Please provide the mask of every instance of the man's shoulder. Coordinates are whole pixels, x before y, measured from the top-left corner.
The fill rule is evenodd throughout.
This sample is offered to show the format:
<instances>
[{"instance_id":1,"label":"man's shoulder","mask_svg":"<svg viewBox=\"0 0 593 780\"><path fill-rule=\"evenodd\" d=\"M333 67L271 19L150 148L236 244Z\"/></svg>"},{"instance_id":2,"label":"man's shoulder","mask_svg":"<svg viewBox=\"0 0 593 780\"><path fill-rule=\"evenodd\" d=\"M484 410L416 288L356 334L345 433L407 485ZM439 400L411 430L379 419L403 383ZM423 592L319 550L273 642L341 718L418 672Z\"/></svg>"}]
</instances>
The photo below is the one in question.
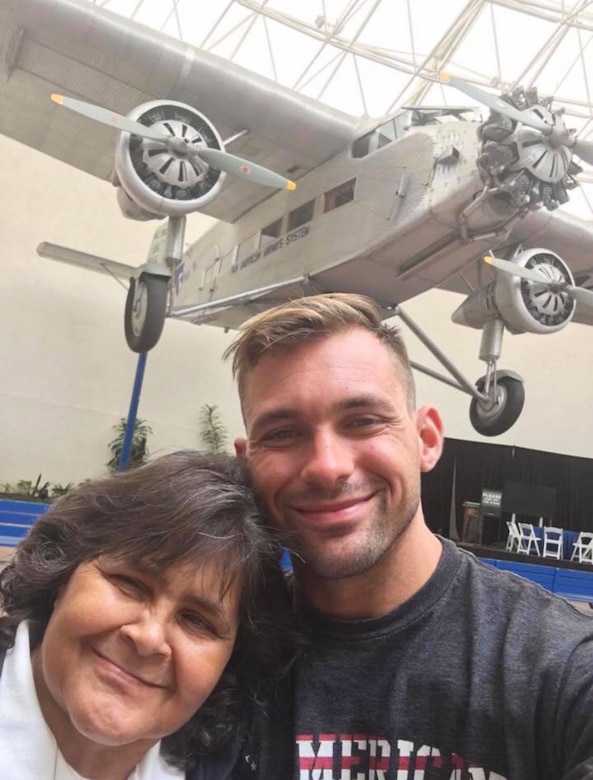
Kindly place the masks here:
<instances>
[{"instance_id":1,"label":"man's shoulder","mask_svg":"<svg viewBox=\"0 0 593 780\"><path fill-rule=\"evenodd\" d=\"M241 757L240 744L234 746L230 746L225 750L218 753L214 753L201 759L197 766L186 772L186 780L232 780L239 780L242 776L239 772L241 761Z\"/></svg>"},{"instance_id":2,"label":"man's shoulder","mask_svg":"<svg viewBox=\"0 0 593 780\"><path fill-rule=\"evenodd\" d=\"M456 551L452 553L460 558L458 590L464 594L462 601L470 606L486 610L492 617L494 623L512 621L523 626L532 635L549 633L557 636L572 631L572 638L579 642L583 637L593 639L593 612L589 615L579 610L564 598L546 589L536 582L527 579L511 571L500 569L453 545Z\"/></svg>"}]
</instances>

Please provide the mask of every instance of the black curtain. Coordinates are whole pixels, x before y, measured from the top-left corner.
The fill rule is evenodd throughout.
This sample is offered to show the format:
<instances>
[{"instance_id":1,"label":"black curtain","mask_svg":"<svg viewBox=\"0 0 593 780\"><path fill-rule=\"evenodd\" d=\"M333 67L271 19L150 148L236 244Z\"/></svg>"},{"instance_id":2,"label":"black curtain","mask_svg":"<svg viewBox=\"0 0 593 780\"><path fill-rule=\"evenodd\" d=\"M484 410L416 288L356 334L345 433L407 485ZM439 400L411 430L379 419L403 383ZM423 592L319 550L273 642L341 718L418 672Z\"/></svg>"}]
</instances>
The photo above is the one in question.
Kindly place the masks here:
<instances>
[{"instance_id":1,"label":"black curtain","mask_svg":"<svg viewBox=\"0 0 593 780\"><path fill-rule=\"evenodd\" d=\"M551 518L549 524L573 530L593 531L593 460L589 459L515 447L515 452L510 479L528 484L549 486L557 489L555 517Z\"/></svg>"},{"instance_id":2,"label":"black curtain","mask_svg":"<svg viewBox=\"0 0 593 780\"><path fill-rule=\"evenodd\" d=\"M556 491L556 514L547 522L567 529L593 531L593 459L589 459L485 442L475 442L446 438L443 455L434 470L422 476L422 502L427 523L433 531L448 536L451 505L454 498L457 535L461 537L463 518L463 503L467 501L480 503L482 489L503 490L506 480L537 486L555 487ZM505 521L511 516L504 512L501 519L484 517L482 538L484 544L502 543L507 538ZM535 523L538 518L523 518Z\"/></svg>"},{"instance_id":3,"label":"black curtain","mask_svg":"<svg viewBox=\"0 0 593 780\"><path fill-rule=\"evenodd\" d=\"M458 532L461 537L463 517L463 502L468 501L480 504L482 489L502 490L513 458L513 447L480 442L473 442L461 440L454 440L456 471L456 513ZM485 517L483 523L482 539L484 544L492 544L506 539L505 527L503 518Z\"/></svg>"}]
</instances>

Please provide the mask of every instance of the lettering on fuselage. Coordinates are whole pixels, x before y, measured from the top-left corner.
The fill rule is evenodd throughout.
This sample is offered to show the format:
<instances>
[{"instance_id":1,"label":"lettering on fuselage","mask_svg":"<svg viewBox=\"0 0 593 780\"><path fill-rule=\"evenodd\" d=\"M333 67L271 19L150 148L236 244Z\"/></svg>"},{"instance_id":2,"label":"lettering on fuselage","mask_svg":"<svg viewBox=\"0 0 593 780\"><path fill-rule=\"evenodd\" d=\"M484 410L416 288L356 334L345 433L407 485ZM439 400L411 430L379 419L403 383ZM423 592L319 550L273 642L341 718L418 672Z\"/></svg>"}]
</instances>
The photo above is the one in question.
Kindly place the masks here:
<instances>
[{"instance_id":1,"label":"lettering on fuselage","mask_svg":"<svg viewBox=\"0 0 593 780\"><path fill-rule=\"evenodd\" d=\"M266 247L263 252L263 257L266 257L284 246L284 238L280 238L275 241Z\"/></svg>"},{"instance_id":2,"label":"lettering on fuselage","mask_svg":"<svg viewBox=\"0 0 593 780\"><path fill-rule=\"evenodd\" d=\"M305 224L291 231L284 236L280 237L261 250L256 251L232 266L231 272L235 273L257 262L263 257L267 257L282 248L308 235L310 231L310 224Z\"/></svg>"}]
</instances>

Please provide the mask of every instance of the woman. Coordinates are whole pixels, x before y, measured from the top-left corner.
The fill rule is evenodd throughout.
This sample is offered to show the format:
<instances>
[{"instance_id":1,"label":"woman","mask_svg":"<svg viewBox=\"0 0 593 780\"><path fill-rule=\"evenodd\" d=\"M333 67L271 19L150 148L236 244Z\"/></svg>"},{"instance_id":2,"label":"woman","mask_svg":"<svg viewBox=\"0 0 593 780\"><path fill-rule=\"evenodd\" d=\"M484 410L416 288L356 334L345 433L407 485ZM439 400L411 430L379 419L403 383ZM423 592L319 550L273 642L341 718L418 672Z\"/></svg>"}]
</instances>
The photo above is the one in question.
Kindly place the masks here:
<instances>
[{"instance_id":1,"label":"woman","mask_svg":"<svg viewBox=\"0 0 593 780\"><path fill-rule=\"evenodd\" d=\"M162 780L190 776L217 779L227 777L210 754L228 756L237 741L250 704L272 688L291 656L290 608L279 562L279 547L263 527L241 460L186 451L164 456L143 467L86 484L59 500L38 520L0 577L0 645L5 659L0 681L0 774L4 780Z\"/></svg>"}]
</instances>

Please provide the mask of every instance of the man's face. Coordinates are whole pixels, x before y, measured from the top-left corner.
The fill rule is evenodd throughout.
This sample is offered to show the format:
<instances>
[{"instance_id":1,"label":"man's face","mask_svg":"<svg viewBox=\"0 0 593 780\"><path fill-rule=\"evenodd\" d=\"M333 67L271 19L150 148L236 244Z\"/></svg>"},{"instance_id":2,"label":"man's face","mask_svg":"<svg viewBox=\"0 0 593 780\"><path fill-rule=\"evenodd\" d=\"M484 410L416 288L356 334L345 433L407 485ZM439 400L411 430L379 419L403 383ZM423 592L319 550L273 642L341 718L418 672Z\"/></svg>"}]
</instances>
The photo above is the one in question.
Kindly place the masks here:
<instances>
[{"instance_id":1,"label":"man's face","mask_svg":"<svg viewBox=\"0 0 593 780\"><path fill-rule=\"evenodd\" d=\"M439 415L429 407L418 412L409 411L402 375L392 353L373 333L355 327L283 352L273 352L263 357L245 379L242 402L248 439L236 441L237 452L248 457L255 484L276 527L284 532L286 544L315 576L331 580L366 573L390 550L420 511L420 471L431 469L439 456L442 439Z\"/></svg>"}]
</instances>

